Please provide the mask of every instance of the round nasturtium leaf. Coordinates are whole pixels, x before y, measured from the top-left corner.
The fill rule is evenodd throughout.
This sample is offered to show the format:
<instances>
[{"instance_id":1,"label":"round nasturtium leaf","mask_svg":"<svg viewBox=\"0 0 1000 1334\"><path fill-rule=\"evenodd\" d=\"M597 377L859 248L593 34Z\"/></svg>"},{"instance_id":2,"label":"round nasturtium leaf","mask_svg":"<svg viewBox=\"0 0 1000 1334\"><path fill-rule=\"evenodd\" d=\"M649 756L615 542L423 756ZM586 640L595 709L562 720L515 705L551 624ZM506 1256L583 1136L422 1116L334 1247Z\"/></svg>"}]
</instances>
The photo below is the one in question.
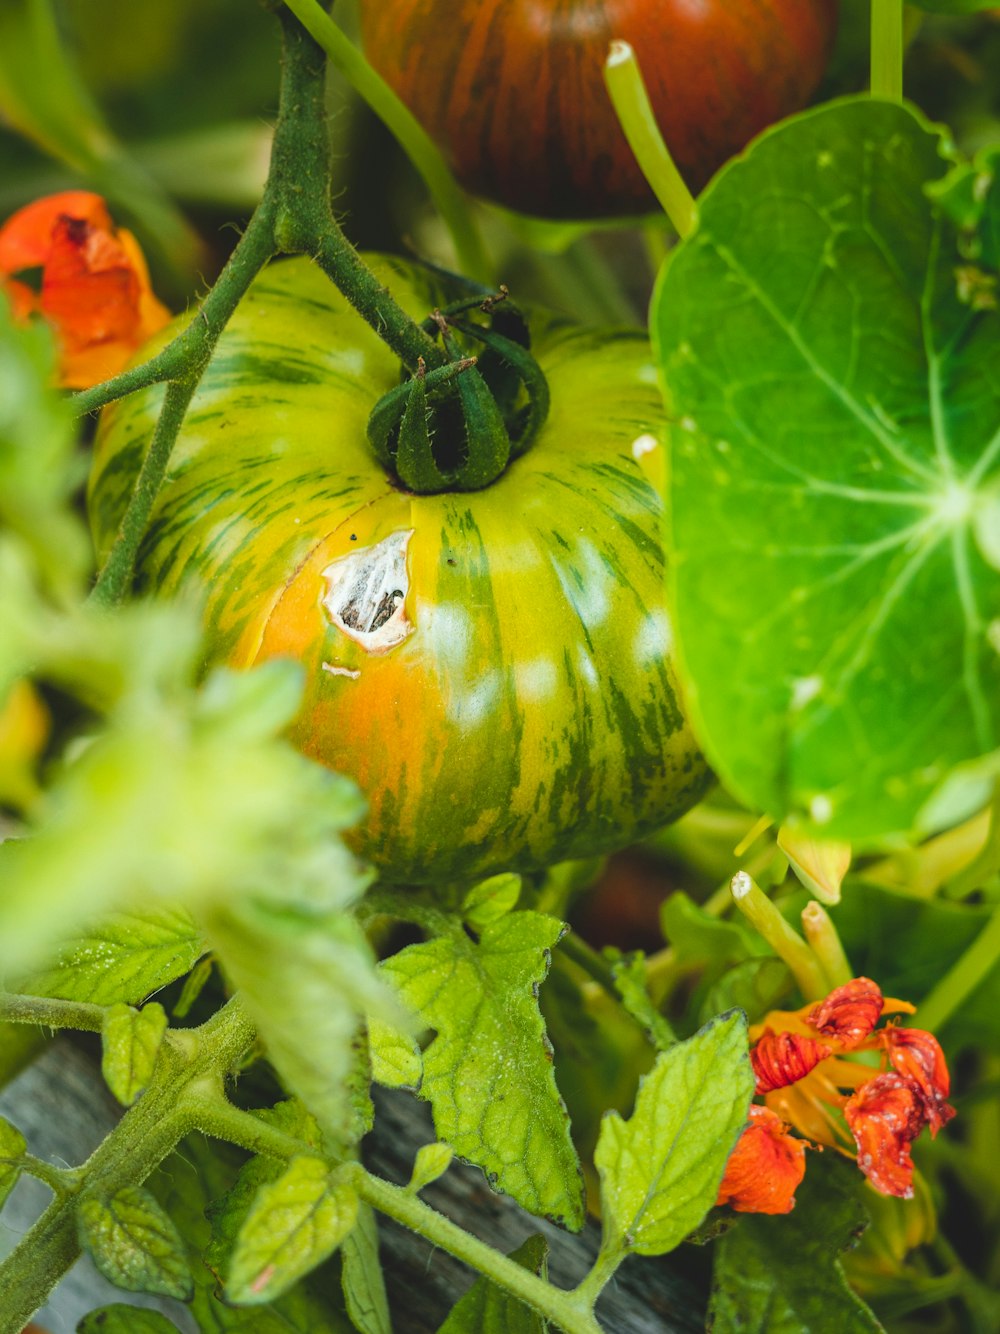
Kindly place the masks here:
<instances>
[{"instance_id":1,"label":"round nasturtium leaf","mask_svg":"<svg viewBox=\"0 0 1000 1334\"><path fill-rule=\"evenodd\" d=\"M956 165L944 135L906 107L858 98L832 104L776 127L721 173L701 199L699 229L668 261L655 297L652 320L671 425L666 542L680 670L693 725L712 763L740 796L785 823L808 827L825 839L872 840L922 827L934 796L997 749L1000 726L1000 581L993 528L1000 463L1000 322L996 278L968 230L960 232L926 190Z\"/></svg>"}]
</instances>

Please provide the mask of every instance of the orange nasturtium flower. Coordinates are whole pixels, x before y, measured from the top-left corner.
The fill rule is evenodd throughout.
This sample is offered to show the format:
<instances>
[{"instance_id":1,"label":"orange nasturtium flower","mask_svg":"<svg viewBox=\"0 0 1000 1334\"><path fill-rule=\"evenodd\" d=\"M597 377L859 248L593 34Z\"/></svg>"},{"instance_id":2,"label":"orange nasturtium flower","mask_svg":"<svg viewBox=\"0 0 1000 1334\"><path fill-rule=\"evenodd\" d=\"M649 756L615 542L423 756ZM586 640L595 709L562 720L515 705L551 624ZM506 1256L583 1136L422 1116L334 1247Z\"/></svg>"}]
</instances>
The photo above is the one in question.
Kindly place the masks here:
<instances>
[{"instance_id":1,"label":"orange nasturtium flower","mask_svg":"<svg viewBox=\"0 0 1000 1334\"><path fill-rule=\"evenodd\" d=\"M857 978L831 992L823 1001L794 1012L772 1012L750 1035L756 1039L751 1051L757 1094L764 1098L764 1106L753 1106L749 1123L728 1162L717 1202L745 1212L786 1213L794 1206L794 1194L805 1172L804 1141L790 1138L792 1127L815 1144L826 1145L857 1157L859 1167L879 1193L909 1199L913 1194L910 1145L926 1126L933 1135L956 1114L947 1101L950 1083L946 1062L937 1040L928 1032L891 1025L875 1029L883 1014L914 1011L909 1003L884 999L878 986L868 978ZM877 1066L845 1058L849 1054L875 1051L883 1057Z\"/></svg>"},{"instance_id":2,"label":"orange nasturtium flower","mask_svg":"<svg viewBox=\"0 0 1000 1334\"><path fill-rule=\"evenodd\" d=\"M134 237L125 229L116 229L102 197L86 191L68 191L39 199L19 210L0 227L0 285L8 296L16 319L23 322L38 314L46 318L56 330L60 350L59 383L68 388L86 388L119 372L138 348L170 319L170 312L153 296L145 260Z\"/></svg>"}]
</instances>

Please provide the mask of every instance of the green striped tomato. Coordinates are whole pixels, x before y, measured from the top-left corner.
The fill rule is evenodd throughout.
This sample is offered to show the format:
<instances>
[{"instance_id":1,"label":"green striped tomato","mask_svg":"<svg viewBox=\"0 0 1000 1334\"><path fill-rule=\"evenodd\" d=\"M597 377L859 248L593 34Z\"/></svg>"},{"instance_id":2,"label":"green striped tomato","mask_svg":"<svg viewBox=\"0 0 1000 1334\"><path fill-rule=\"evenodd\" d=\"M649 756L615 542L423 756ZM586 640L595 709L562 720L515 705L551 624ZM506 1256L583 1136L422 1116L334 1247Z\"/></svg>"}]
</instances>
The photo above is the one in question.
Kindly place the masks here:
<instances>
[{"instance_id":1,"label":"green striped tomato","mask_svg":"<svg viewBox=\"0 0 1000 1334\"><path fill-rule=\"evenodd\" d=\"M528 869L617 847L671 820L695 801L706 784L706 767L678 706L663 588L659 499L633 459L633 442L657 427L662 411L647 341L636 332L594 332L545 318L534 325L534 350L552 388L552 413L532 447L483 492L417 496L395 486L369 453L364 430L373 403L398 381L398 361L306 259L274 264L258 279L224 334L182 430L140 559L140 586L168 596L195 589L203 598L211 659L239 665L290 655L305 668L305 696L292 736L304 752L357 780L371 806L357 844L389 880L415 883L480 876L502 868ZM106 409L99 429L88 501L98 550L108 550L151 432L162 391L155 388ZM418 318L450 298L436 279L398 261L373 262L402 305Z\"/></svg>"}]
</instances>

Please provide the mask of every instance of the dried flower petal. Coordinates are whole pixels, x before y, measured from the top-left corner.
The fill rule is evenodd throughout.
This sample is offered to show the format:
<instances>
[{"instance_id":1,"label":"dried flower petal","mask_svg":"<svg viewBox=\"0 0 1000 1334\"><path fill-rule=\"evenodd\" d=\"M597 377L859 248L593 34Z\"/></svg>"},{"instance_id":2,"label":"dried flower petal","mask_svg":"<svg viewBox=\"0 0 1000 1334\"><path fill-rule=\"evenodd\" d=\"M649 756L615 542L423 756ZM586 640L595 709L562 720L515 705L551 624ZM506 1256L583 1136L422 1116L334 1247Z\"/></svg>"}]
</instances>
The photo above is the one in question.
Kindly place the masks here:
<instances>
[{"instance_id":1,"label":"dried flower petal","mask_svg":"<svg viewBox=\"0 0 1000 1334\"><path fill-rule=\"evenodd\" d=\"M880 1193L911 1199L913 1193L912 1180L913 1167L909 1147L928 1120L926 1103L919 1086L911 1080L895 1072L887 1072L869 1081L850 1097L844 1107L844 1116L858 1145L858 1165Z\"/></svg>"},{"instance_id":2,"label":"dried flower petal","mask_svg":"<svg viewBox=\"0 0 1000 1334\"><path fill-rule=\"evenodd\" d=\"M794 1207L794 1192L803 1179L805 1169L805 1143L790 1136L788 1128L775 1113L764 1107L750 1106L750 1121L729 1159L716 1204L729 1204L735 1211L785 1215Z\"/></svg>"},{"instance_id":3,"label":"dried flower petal","mask_svg":"<svg viewBox=\"0 0 1000 1334\"><path fill-rule=\"evenodd\" d=\"M806 1015L806 1022L817 1031L839 1042L842 1050L850 1050L856 1047L870 1035L882 1014L883 996L877 984L862 976L836 989Z\"/></svg>"},{"instance_id":4,"label":"dried flower petal","mask_svg":"<svg viewBox=\"0 0 1000 1334\"><path fill-rule=\"evenodd\" d=\"M795 1083L810 1073L820 1061L831 1054L831 1047L813 1038L789 1032L776 1033L769 1029L764 1032L751 1051L750 1056L756 1079L756 1094L761 1095Z\"/></svg>"},{"instance_id":5,"label":"dried flower petal","mask_svg":"<svg viewBox=\"0 0 1000 1334\"><path fill-rule=\"evenodd\" d=\"M950 1089L950 1077L943 1052L935 1037L925 1030L891 1027L884 1031L883 1038L891 1064L897 1072L919 1088L925 1102L927 1122L933 1135L956 1114L946 1100Z\"/></svg>"}]
</instances>

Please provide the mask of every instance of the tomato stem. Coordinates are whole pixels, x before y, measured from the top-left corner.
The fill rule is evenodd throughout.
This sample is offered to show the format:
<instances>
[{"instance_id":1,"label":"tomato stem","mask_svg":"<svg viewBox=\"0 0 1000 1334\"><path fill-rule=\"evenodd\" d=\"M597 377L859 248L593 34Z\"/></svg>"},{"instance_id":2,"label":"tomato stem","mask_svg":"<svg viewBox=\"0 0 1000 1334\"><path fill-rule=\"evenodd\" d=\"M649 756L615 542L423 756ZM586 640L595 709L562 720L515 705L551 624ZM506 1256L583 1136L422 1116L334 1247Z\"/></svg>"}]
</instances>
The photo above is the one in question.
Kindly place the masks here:
<instances>
[{"instance_id":1,"label":"tomato stem","mask_svg":"<svg viewBox=\"0 0 1000 1334\"><path fill-rule=\"evenodd\" d=\"M681 239L691 235L697 223L697 208L695 200L680 174L659 129L634 51L627 41L613 41L605 66L605 80L614 108L633 153L649 184Z\"/></svg>"},{"instance_id":2,"label":"tomato stem","mask_svg":"<svg viewBox=\"0 0 1000 1334\"><path fill-rule=\"evenodd\" d=\"M405 104L370 64L363 54L315 0L283 0L355 91L383 122L398 141L422 178L435 205L451 236L459 268L467 275L488 284L492 283L492 266L464 195L454 179L441 153Z\"/></svg>"},{"instance_id":3,"label":"tomato stem","mask_svg":"<svg viewBox=\"0 0 1000 1334\"><path fill-rule=\"evenodd\" d=\"M873 96L899 102L903 96L904 6L903 0L871 0L871 70L870 87Z\"/></svg>"}]
</instances>

